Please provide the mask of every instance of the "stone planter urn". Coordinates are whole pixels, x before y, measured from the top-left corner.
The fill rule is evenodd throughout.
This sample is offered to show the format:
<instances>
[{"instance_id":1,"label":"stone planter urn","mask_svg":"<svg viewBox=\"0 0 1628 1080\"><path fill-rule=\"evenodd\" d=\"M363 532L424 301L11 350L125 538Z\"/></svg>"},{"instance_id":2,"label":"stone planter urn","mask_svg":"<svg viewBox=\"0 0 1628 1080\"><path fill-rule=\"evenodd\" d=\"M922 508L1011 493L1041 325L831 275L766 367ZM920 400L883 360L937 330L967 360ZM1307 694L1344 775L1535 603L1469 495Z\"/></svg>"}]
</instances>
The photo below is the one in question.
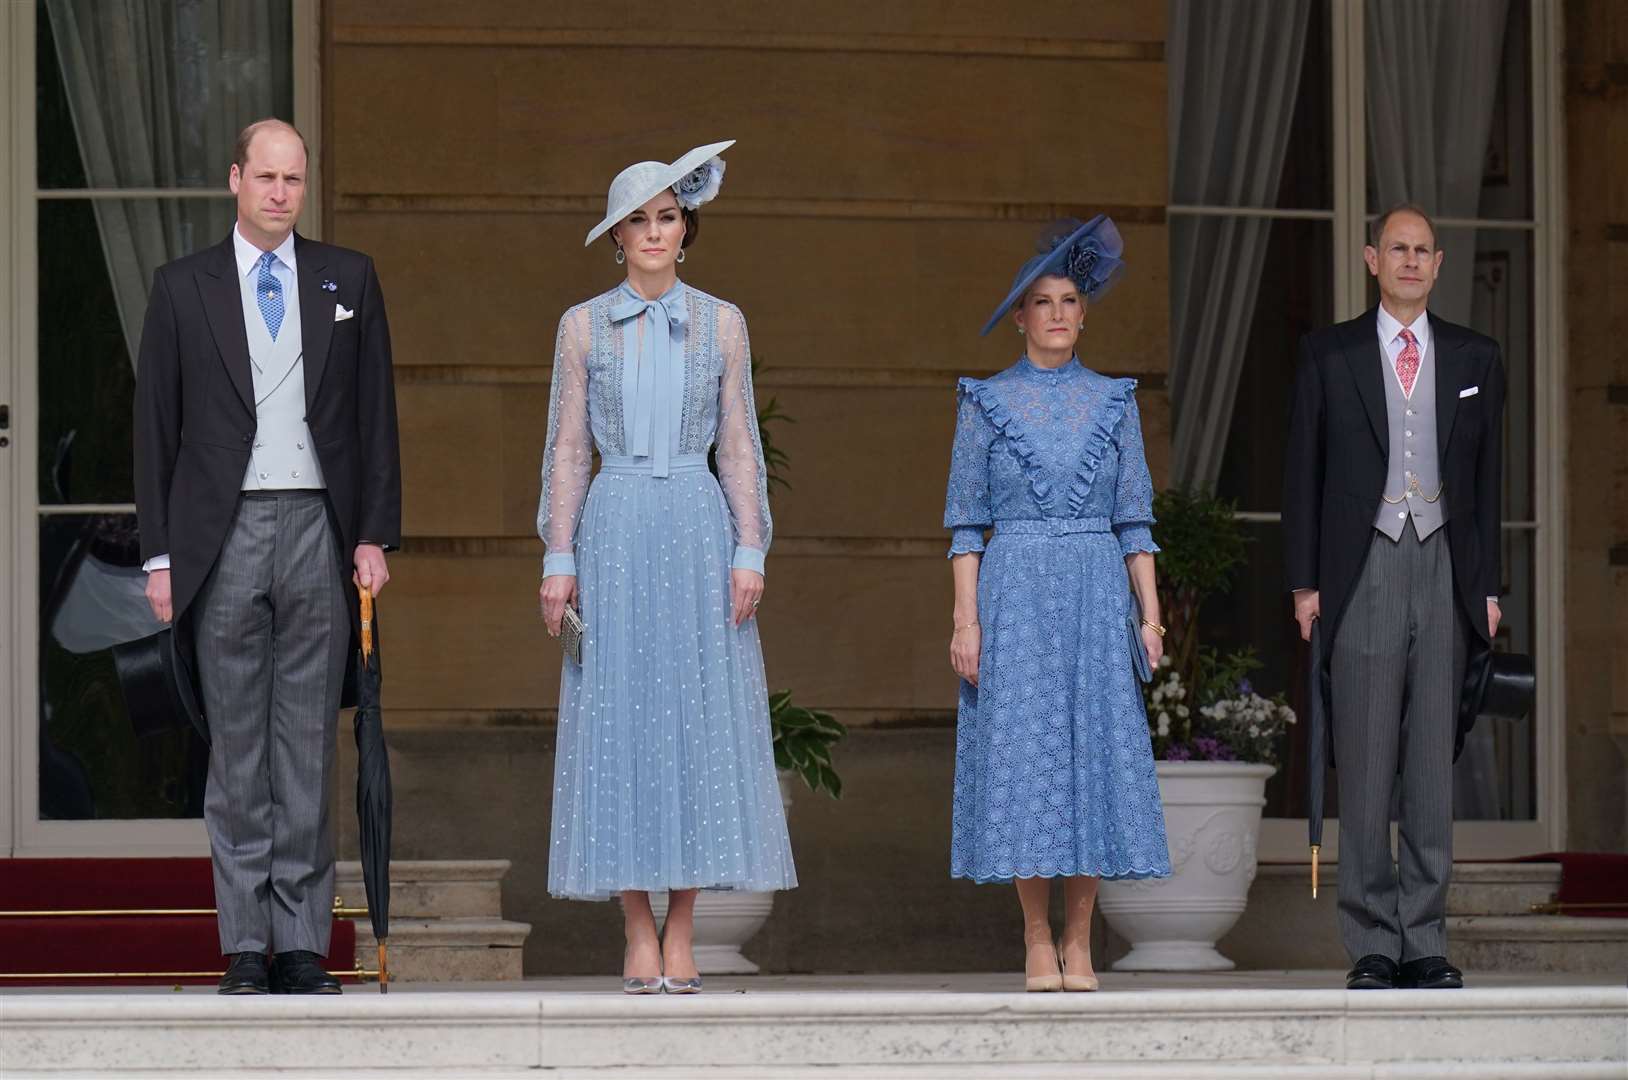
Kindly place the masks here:
<instances>
[{"instance_id":1,"label":"stone planter urn","mask_svg":"<svg viewBox=\"0 0 1628 1080\"><path fill-rule=\"evenodd\" d=\"M743 955L741 949L762 927L771 913L775 894L732 891L703 891L697 897L694 918L694 941L693 950L697 968L704 976L712 974L750 974L759 972L759 966ZM650 893L650 904L659 929L663 927L668 905L668 894ZM789 813L791 804L791 777L783 772L778 776L782 801Z\"/></svg>"},{"instance_id":2,"label":"stone planter urn","mask_svg":"<svg viewBox=\"0 0 1628 1080\"><path fill-rule=\"evenodd\" d=\"M1232 969L1235 965L1214 947L1242 914L1257 867L1256 856L1266 780L1276 771L1273 766L1232 762L1159 762L1156 767L1165 816L1173 875L1167 880L1103 881L1097 903L1109 927L1132 944L1130 952L1111 966L1115 971L1207 971Z\"/></svg>"}]
</instances>

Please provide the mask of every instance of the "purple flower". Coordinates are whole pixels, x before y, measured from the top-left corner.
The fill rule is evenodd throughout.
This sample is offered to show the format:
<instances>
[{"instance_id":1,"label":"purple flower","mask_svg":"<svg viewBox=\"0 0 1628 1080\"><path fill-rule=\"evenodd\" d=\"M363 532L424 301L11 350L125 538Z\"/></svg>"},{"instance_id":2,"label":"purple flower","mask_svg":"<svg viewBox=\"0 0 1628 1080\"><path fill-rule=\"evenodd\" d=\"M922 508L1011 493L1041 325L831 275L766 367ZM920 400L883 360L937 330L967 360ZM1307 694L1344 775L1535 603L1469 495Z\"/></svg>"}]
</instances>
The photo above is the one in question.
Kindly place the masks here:
<instances>
[{"instance_id":1,"label":"purple flower","mask_svg":"<svg viewBox=\"0 0 1628 1080\"><path fill-rule=\"evenodd\" d=\"M321 284L321 288L325 291L334 292L338 289L336 283L331 280L324 280Z\"/></svg>"},{"instance_id":2,"label":"purple flower","mask_svg":"<svg viewBox=\"0 0 1628 1080\"><path fill-rule=\"evenodd\" d=\"M1254 694L1254 689L1250 680L1246 677L1239 680L1238 687L1238 693L1243 696L1248 696Z\"/></svg>"},{"instance_id":3,"label":"purple flower","mask_svg":"<svg viewBox=\"0 0 1628 1080\"><path fill-rule=\"evenodd\" d=\"M1164 759L1172 762L1187 761L1192 760L1192 752L1186 745L1173 743L1165 750Z\"/></svg>"},{"instance_id":4,"label":"purple flower","mask_svg":"<svg viewBox=\"0 0 1628 1080\"><path fill-rule=\"evenodd\" d=\"M1230 748L1213 737L1201 736L1193 740L1193 750L1202 760L1217 761L1229 761L1236 760L1235 755Z\"/></svg>"}]
</instances>

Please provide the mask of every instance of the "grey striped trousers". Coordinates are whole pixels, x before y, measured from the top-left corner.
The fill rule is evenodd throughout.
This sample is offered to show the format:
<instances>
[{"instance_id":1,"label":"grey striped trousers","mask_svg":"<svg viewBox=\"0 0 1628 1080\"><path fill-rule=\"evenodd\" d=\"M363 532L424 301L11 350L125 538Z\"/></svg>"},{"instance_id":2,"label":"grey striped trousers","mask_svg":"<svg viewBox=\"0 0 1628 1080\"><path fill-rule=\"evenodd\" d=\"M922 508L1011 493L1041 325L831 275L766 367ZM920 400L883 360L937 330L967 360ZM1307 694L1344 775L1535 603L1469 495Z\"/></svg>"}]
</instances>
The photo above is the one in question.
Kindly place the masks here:
<instances>
[{"instance_id":1,"label":"grey striped trousers","mask_svg":"<svg viewBox=\"0 0 1628 1080\"><path fill-rule=\"evenodd\" d=\"M1446 953L1445 905L1452 864L1452 754L1465 661L1467 628L1455 601L1452 562L1444 528L1419 541L1411 521L1398 542L1374 530L1366 562L1339 625L1331 661L1333 722L1339 804L1338 919L1343 943L1353 960L1376 952L1402 962ZM1394 864L1389 830L1395 793L1400 850Z\"/></svg>"},{"instance_id":2,"label":"grey striped trousers","mask_svg":"<svg viewBox=\"0 0 1628 1080\"><path fill-rule=\"evenodd\" d=\"M340 695L351 638L344 577L324 495L316 492L258 492L241 495L221 556L199 595L195 618L199 675L212 737L204 815L210 839L222 953L306 950L325 956L330 940L334 863L329 807Z\"/></svg>"}]
</instances>

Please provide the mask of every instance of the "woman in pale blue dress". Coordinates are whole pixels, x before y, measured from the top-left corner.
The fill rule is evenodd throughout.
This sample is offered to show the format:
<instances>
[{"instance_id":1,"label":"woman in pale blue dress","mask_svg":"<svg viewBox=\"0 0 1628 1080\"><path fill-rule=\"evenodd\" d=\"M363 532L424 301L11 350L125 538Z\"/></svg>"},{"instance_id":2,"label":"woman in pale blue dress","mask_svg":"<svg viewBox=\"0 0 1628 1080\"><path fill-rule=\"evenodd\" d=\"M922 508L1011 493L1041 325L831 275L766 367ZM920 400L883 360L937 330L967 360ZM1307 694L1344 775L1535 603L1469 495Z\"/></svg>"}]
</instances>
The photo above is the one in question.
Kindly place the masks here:
<instances>
[{"instance_id":1,"label":"woman in pale blue dress","mask_svg":"<svg viewBox=\"0 0 1628 1080\"><path fill-rule=\"evenodd\" d=\"M694 993L702 987L692 954L693 909L698 889L770 891L795 887L796 881L773 758L764 672L756 619L771 531L745 321L737 307L680 282L675 269L700 228L696 209L718 193L727 142L697 148L673 163L643 162L626 168L611 184L606 219L588 234L587 244L605 233L628 277L614 289L568 310L561 321L555 355L537 527L546 549L540 598L548 631L557 636L566 605L578 610L585 625L580 662L565 660L561 687L548 884L551 895L580 899L621 898L626 938L622 989L629 993ZM660 939L649 901L650 891L669 893L669 908ZM717 477L708 469L708 451L716 444Z\"/></svg>"},{"instance_id":2,"label":"woman in pale blue dress","mask_svg":"<svg viewBox=\"0 0 1628 1080\"><path fill-rule=\"evenodd\" d=\"M1074 351L1089 301L1098 299L1121 271L1121 242L1112 221L1100 215L1088 223L1060 222L1045 237L984 329L985 334L1010 313L1026 349L1015 365L986 380L962 379L946 511L955 590L951 659L961 683L954 787L951 874L980 882L1015 882L1024 917L1028 990L1097 990L1090 954L1090 921L1099 879L1167 877L1170 867L1159 791L1132 649L1143 649L1154 665L1163 653L1152 540L1152 493L1132 380L1105 377L1082 366ZM1050 878L1064 878L1066 922L1060 945L1054 944L1048 915ZM1145 615L1132 639L1129 578Z\"/></svg>"}]
</instances>

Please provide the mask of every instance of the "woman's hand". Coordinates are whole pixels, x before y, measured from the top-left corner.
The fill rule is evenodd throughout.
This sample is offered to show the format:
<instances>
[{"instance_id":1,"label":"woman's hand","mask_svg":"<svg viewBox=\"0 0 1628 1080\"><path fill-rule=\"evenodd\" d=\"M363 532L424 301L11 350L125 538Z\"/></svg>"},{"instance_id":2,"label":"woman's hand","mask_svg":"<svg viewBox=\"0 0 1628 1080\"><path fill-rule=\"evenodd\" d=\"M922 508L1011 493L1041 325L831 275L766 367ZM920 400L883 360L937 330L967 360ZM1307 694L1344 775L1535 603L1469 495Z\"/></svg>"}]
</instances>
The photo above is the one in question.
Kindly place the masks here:
<instances>
[{"instance_id":1,"label":"woman's hand","mask_svg":"<svg viewBox=\"0 0 1628 1080\"><path fill-rule=\"evenodd\" d=\"M731 570L731 591L732 621L736 627L743 625L746 620L755 616L764 592L765 580L763 575L751 570L736 568Z\"/></svg>"},{"instance_id":2,"label":"woman's hand","mask_svg":"<svg viewBox=\"0 0 1628 1080\"><path fill-rule=\"evenodd\" d=\"M577 580L576 575L551 575L543 579L539 593L542 616L549 634L557 638L560 634L564 608L568 605L575 607L578 599Z\"/></svg>"},{"instance_id":3,"label":"woman's hand","mask_svg":"<svg viewBox=\"0 0 1628 1080\"><path fill-rule=\"evenodd\" d=\"M1149 659L1150 667L1156 670L1164 654L1164 642L1162 636L1144 624L1141 628L1142 639Z\"/></svg>"},{"instance_id":4,"label":"woman's hand","mask_svg":"<svg viewBox=\"0 0 1628 1080\"><path fill-rule=\"evenodd\" d=\"M952 636L950 646L951 663L954 670L959 677L973 686L977 687L981 649L981 628L976 622L955 631Z\"/></svg>"}]
</instances>

